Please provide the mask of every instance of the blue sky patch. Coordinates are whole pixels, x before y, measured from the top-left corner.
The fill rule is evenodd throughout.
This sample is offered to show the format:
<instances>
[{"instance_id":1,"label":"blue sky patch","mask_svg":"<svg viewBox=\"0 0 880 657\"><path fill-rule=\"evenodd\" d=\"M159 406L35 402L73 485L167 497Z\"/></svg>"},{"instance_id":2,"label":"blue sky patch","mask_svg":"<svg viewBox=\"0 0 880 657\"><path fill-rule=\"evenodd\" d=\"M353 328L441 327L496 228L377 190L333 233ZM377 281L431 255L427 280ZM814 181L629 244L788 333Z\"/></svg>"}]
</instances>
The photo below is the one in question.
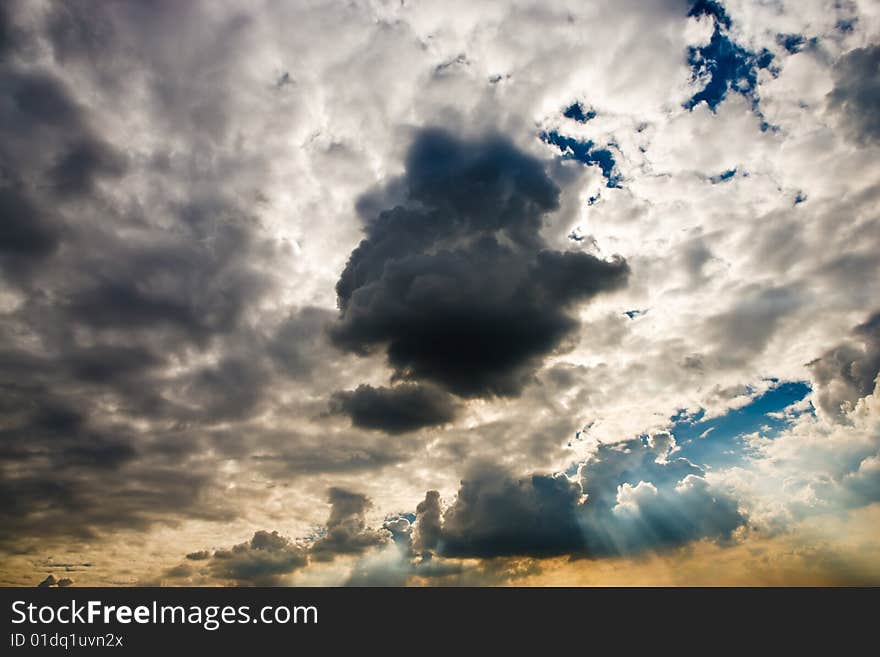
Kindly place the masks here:
<instances>
[{"instance_id":1,"label":"blue sky patch","mask_svg":"<svg viewBox=\"0 0 880 657\"><path fill-rule=\"evenodd\" d=\"M703 46L692 46L688 48L687 60L692 70L692 81L707 79L705 86L684 104L684 108L691 109L704 101L713 112L730 91L738 93L751 100L753 108L757 111L757 99L755 95L758 71L770 68L773 60L773 54L766 49L756 53L748 50L729 38L727 31L730 26L730 19L720 3L699 1L692 6L688 16L699 17L705 15L710 16L716 25L709 43Z\"/></svg>"},{"instance_id":2,"label":"blue sky patch","mask_svg":"<svg viewBox=\"0 0 880 657\"><path fill-rule=\"evenodd\" d=\"M555 131L541 132L541 138L544 142L554 146L560 151L564 159L573 159L588 165L598 165L606 179L606 187L613 188L619 188L623 178L616 170L616 164L612 152L606 148L596 148L593 142L589 140L581 141L561 134Z\"/></svg>"},{"instance_id":3,"label":"blue sky patch","mask_svg":"<svg viewBox=\"0 0 880 657\"><path fill-rule=\"evenodd\" d=\"M591 120L597 116L597 113L592 109L585 111L581 104L579 102L575 102L564 110L563 116L581 123L585 123Z\"/></svg>"},{"instance_id":4,"label":"blue sky patch","mask_svg":"<svg viewBox=\"0 0 880 657\"><path fill-rule=\"evenodd\" d=\"M838 20L835 26L839 31L846 33L850 33L854 31L854 27L858 20L858 18L853 18L851 19L844 19Z\"/></svg>"},{"instance_id":5,"label":"blue sky patch","mask_svg":"<svg viewBox=\"0 0 880 657\"><path fill-rule=\"evenodd\" d=\"M776 38L777 43L787 51L792 54L800 52L806 42L805 36L798 34L778 34Z\"/></svg>"},{"instance_id":6,"label":"blue sky patch","mask_svg":"<svg viewBox=\"0 0 880 657\"><path fill-rule=\"evenodd\" d=\"M732 465L741 460L745 454L743 436L758 431L770 438L788 426L788 419L769 416L803 399L811 390L805 382L785 382L756 397L744 407L732 410L722 416L706 419L702 410L691 416L681 411L670 419L674 420L670 430L680 448L679 454L695 463L716 467Z\"/></svg>"},{"instance_id":7,"label":"blue sky patch","mask_svg":"<svg viewBox=\"0 0 880 657\"><path fill-rule=\"evenodd\" d=\"M733 168L711 177L709 179L712 184L716 184L724 182L729 180L734 177L737 172L737 168Z\"/></svg>"},{"instance_id":8,"label":"blue sky patch","mask_svg":"<svg viewBox=\"0 0 880 657\"><path fill-rule=\"evenodd\" d=\"M730 91L741 94L752 101L753 107L757 107L757 100L754 95L757 84L757 70L768 68L772 60L772 54L768 52L754 53L733 42L717 26L708 45L688 48L688 62L692 68L694 81L708 75L706 86L687 101L684 106L690 110L701 102L705 102L713 112Z\"/></svg>"}]
</instances>

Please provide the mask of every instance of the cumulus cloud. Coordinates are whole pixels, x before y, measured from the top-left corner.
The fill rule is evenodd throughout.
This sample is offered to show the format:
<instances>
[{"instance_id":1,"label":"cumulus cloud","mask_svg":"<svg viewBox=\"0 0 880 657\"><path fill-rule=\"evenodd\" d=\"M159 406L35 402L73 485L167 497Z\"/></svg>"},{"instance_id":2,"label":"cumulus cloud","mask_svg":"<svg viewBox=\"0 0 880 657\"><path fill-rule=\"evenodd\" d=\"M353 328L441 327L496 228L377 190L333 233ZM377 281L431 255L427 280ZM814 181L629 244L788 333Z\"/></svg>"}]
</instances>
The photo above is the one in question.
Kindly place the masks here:
<instances>
[{"instance_id":1,"label":"cumulus cloud","mask_svg":"<svg viewBox=\"0 0 880 657\"><path fill-rule=\"evenodd\" d=\"M283 576L305 566L308 562L307 552L304 548L277 533L260 530L255 533L250 541L238 544L229 549L215 551L208 565L208 569L211 575L220 579L230 580L238 585L273 586L278 584Z\"/></svg>"},{"instance_id":2,"label":"cumulus cloud","mask_svg":"<svg viewBox=\"0 0 880 657\"><path fill-rule=\"evenodd\" d=\"M361 385L351 391L342 391L335 393L331 399L331 407L334 412L348 415L354 425L363 428L380 430L390 434L404 433L428 426L439 425L450 422L455 418L456 405L451 396L442 390L435 387L404 383L389 388Z\"/></svg>"},{"instance_id":3,"label":"cumulus cloud","mask_svg":"<svg viewBox=\"0 0 880 657\"><path fill-rule=\"evenodd\" d=\"M227 549L194 551L185 556L187 561L164 572L164 577L171 580L196 577L217 580L237 585L276 586L289 581L289 576L313 563L329 562L341 556L355 557L376 549L392 545L392 538L399 537L409 538L409 523L401 517L397 523L387 523L381 528L375 530L366 524L366 513L373 503L365 495L334 487L328 490L327 494L330 505L330 514L325 524L311 538L292 540L275 531L257 530L250 539Z\"/></svg>"},{"instance_id":4,"label":"cumulus cloud","mask_svg":"<svg viewBox=\"0 0 880 657\"><path fill-rule=\"evenodd\" d=\"M453 505L445 512L438 551L443 555L464 557L577 555L593 557L634 554L647 550L661 550L703 539L728 541L735 530L747 522L735 499L708 484L704 470L683 458L674 457L675 441L663 434L609 445L599 445L594 455L580 466L576 481L562 475L533 475L519 479L491 467L464 480Z\"/></svg>"},{"instance_id":5,"label":"cumulus cloud","mask_svg":"<svg viewBox=\"0 0 880 657\"><path fill-rule=\"evenodd\" d=\"M592 457L581 465L575 480L561 474L518 477L487 463L464 480L451 505L443 512L438 491L429 491L416 508L414 523L399 517L384 524L395 536L395 543L367 554L353 566L346 585L396 586L414 583L490 583L538 574L541 567L533 560L550 557L593 558L636 556L649 552L663 552L701 540L729 545L737 530L749 522L728 490L709 483L704 470L677 456L675 440L666 433L615 444L597 446Z\"/></svg>"},{"instance_id":6,"label":"cumulus cloud","mask_svg":"<svg viewBox=\"0 0 880 657\"><path fill-rule=\"evenodd\" d=\"M543 358L559 349L578 324L569 312L574 304L625 284L629 269L621 257L606 261L581 251L560 252L548 248L540 233L544 216L559 207L559 190L545 172L540 161L524 153L500 136L468 140L437 130L423 130L416 137L406 156L406 174L392 185L406 194L401 203L365 219L366 237L353 252L337 284L340 318L332 333L338 346L355 351L384 348L396 379L432 381L463 397L517 395Z\"/></svg>"},{"instance_id":7,"label":"cumulus cloud","mask_svg":"<svg viewBox=\"0 0 880 657\"><path fill-rule=\"evenodd\" d=\"M873 391L880 368L880 313L872 315L866 322L855 327L849 340L828 351L819 358L809 363L810 368L816 388L814 397L819 408L832 419L839 420L845 418L856 402Z\"/></svg>"},{"instance_id":8,"label":"cumulus cloud","mask_svg":"<svg viewBox=\"0 0 880 657\"><path fill-rule=\"evenodd\" d=\"M563 476L536 475L520 479L512 478L501 472L488 470L464 480L454 503L445 513L439 550L445 555L460 557L484 557L518 555L548 556L583 552L586 546L577 523L576 517L581 491L580 487Z\"/></svg>"},{"instance_id":9,"label":"cumulus cloud","mask_svg":"<svg viewBox=\"0 0 880 657\"><path fill-rule=\"evenodd\" d=\"M717 473L716 483L723 486L740 500L755 525L772 532L784 532L794 523L810 517L832 515L843 510L858 509L880 501L880 480L878 468L880 461L880 382L878 378L877 339L878 315L874 315L854 328L848 341L837 345L809 364L816 386L806 406L792 411L788 426L776 433L759 432L749 438L751 450L744 464ZM808 412L814 407L819 413Z\"/></svg>"},{"instance_id":10,"label":"cumulus cloud","mask_svg":"<svg viewBox=\"0 0 880 657\"><path fill-rule=\"evenodd\" d=\"M391 534L385 529L372 529L367 526L365 513L373 505L365 495L333 487L328 492L328 500L331 505L330 514L319 538L311 544L310 552L314 559L321 561L331 560L340 555L355 555L360 554L371 548L389 543Z\"/></svg>"},{"instance_id":11,"label":"cumulus cloud","mask_svg":"<svg viewBox=\"0 0 880 657\"><path fill-rule=\"evenodd\" d=\"M834 516L844 510L859 509L880 501L880 482L877 465L880 458L880 407L878 403L878 389L876 385L870 394L847 406L842 414L825 417L808 413L801 414L787 429L772 437L756 436L752 440L753 453L745 465L718 473L718 483L740 499L754 525L772 533L784 532L805 518Z\"/></svg>"},{"instance_id":12,"label":"cumulus cloud","mask_svg":"<svg viewBox=\"0 0 880 657\"><path fill-rule=\"evenodd\" d=\"M413 542L413 549L418 552L429 551L435 549L440 539L442 532L442 511L439 491L426 491L425 499L416 506L416 527Z\"/></svg>"}]
</instances>

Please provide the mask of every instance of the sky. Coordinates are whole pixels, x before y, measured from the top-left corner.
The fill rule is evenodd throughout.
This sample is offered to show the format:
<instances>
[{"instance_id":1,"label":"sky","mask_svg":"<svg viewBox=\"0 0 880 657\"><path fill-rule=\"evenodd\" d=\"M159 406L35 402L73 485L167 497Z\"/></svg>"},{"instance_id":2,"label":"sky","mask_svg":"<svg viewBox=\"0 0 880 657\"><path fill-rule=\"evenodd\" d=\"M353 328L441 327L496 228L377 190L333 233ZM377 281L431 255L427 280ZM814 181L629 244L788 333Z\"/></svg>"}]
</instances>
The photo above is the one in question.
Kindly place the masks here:
<instances>
[{"instance_id":1,"label":"sky","mask_svg":"<svg viewBox=\"0 0 880 657\"><path fill-rule=\"evenodd\" d=\"M395 585L880 585L880 7L871 0L616 0L612 2L240 1L63 2L9 0L0 8L0 585Z\"/></svg>"}]
</instances>

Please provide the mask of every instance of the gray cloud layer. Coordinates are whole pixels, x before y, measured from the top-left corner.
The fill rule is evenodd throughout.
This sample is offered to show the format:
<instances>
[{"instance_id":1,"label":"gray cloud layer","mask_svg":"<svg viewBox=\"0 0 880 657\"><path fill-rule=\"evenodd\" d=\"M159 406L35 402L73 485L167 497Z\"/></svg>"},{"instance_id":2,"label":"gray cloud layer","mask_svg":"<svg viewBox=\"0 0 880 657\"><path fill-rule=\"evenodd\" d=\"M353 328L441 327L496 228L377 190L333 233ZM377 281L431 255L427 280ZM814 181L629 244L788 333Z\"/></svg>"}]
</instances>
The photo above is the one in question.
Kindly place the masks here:
<instances>
[{"instance_id":1,"label":"gray cloud layer","mask_svg":"<svg viewBox=\"0 0 880 657\"><path fill-rule=\"evenodd\" d=\"M880 45L873 45L862 48L857 48L847 53L837 62L834 72L834 89L828 94L829 106L841 114L848 133L856 142L880 144L880 116L877 109L880 104Z\"/></svg>"},{"instance_id":2,"label":"gray cloud layer","mask_svg":"<svg viewBox=\"0 0 880 657\"><path fill-rule=\"evenodd\" d=\"M49 51L42 58L33 15L24 4L4 4L0 118L0 259L6 293L21 301L0 317L0 366L4 420L0 433L0 452L15 472L0 482L0 543L28 536L92 536L106 528L144 527L179 515L219 519L230 514L202 495L212 488L217 471L200 457L207 435L194 430L224 421L245 420L260 411L274 378L305 375L318 351L309 346L322 331L320 312L306 309L279 326L253 327L251 312L275 286L265 266L279 257L282 245L254 217L253 206L228 179L234 169L259 163L238 163L226 156L222 133L209 133L208 121L186 127L175 123L190 112L191 91L186 84L167 89L161 115L169 120L168 130L182 129L183 148L174 153L160 145L147 157L133 155L125 135L95 121L95 110L83 102L62 72L98 62L105 98L127 82L129 60L105 56L109 49L127 47L156 69L156 80L170 81L176 62L166 61L144 39L163 19L200 20L174 4L143 12L133 3L95 6L84 3L50 4L45 19ZM141 34L134 18L146 19Z\"/></svg>"}]
</instances>

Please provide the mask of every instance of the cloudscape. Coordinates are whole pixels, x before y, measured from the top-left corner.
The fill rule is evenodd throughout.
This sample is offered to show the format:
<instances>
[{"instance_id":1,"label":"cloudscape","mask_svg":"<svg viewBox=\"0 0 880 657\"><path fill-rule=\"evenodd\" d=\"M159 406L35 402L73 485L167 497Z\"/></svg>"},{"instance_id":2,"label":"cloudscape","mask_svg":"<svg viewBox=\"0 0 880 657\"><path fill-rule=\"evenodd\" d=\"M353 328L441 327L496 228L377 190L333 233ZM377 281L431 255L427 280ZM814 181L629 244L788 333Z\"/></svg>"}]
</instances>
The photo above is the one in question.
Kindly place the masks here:
<instances>
[{"instance_id":1,"label":"cloudscape","mask_svg":"<svg viewBox=\"0 0 880 657\"><path fill-rule=\"evenodd\" d=\"M12 0L0 5L0 582L22 586L383 585L880 585L880 5L870 0L676 0L432 2L428 0L115 2Z\"/></svg>"}]
</instances>

